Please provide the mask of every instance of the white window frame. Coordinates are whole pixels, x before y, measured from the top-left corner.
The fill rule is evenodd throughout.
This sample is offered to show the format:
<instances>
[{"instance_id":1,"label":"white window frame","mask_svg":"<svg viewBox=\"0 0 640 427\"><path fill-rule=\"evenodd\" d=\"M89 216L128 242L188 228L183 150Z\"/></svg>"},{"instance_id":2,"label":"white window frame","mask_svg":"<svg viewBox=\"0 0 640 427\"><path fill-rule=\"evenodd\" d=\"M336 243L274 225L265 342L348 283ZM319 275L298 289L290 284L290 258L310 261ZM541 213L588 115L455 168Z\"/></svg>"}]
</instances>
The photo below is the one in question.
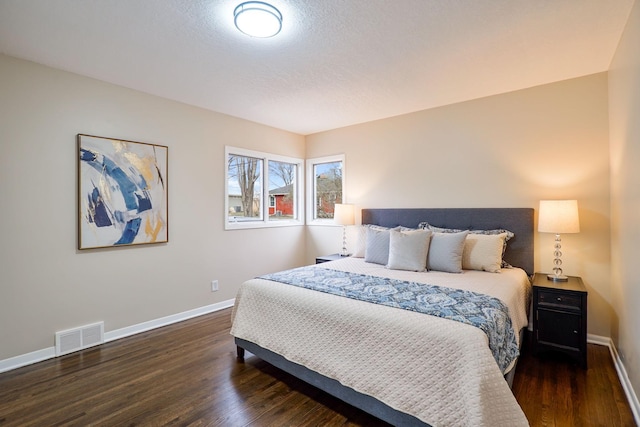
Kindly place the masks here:
<instances>
[{"instance_id":1,"label":"white window frame","mask_svg":"<svg viewBox=\"0 0 640 427\"><path fill-rule=\"evenodd\" d=\"M225 146L225 179L224 184L225 188L224 215L225 230L245 229L275 227L304 225L304 193L303 195L304 160L296 158L230 146ZM262 176L263 181L261 199L262 218L257 218L254 220L234 221L233 216L229 215L229 175L228 160L230 155L234 155L250 157L259 159L263 161ZM296 214L296 219L287 219L269 220L269 161L275 161L295 164L297 168L294 185L294 189L296 200L294 207Z\"/></svg>"},{"instance_id":2,"label":"white window frame","mask_svg":"<svg viewBox=\"0 0 640 427\"><path fill-rule=\"evenodd\" d=\"M314 218L315 214L315 200L316 196L315 187L314 166L318 164L336 162L342 162L342 203L346 203L346 171L345 154L341 154L335 155L308 159L306 161L306 199L307 225L335 225L333 219L320 219Z\"/></svg>"}]
</instances>

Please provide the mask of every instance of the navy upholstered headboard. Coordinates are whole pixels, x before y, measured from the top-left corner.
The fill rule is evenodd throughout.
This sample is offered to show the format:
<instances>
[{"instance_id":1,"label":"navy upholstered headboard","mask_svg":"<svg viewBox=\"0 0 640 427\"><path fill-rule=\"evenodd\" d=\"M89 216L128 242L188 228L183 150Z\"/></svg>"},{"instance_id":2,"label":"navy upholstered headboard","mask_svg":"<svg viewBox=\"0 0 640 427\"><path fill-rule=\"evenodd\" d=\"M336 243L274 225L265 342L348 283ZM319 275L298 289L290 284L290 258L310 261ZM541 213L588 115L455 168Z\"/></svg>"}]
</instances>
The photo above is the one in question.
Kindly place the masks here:
<instances>
[{"instance_id":1,"label":"navy upholstered headboard","mask_svg":"<svg viewBox=\"0 0 640 427\"><path fill-rule=\"evenodd\" d=\"M516 236L508 242L504 257L505 261L512 265L524 269L528 275L533 274L534 265L534 210L530 208L388 208L383 209L362 209L362 224L374 224L389 227L402 226L416 228L419 223L425 221L437 227L477 230L483 230L503 228L513 232Z\"/></svg>"}]
</instances>

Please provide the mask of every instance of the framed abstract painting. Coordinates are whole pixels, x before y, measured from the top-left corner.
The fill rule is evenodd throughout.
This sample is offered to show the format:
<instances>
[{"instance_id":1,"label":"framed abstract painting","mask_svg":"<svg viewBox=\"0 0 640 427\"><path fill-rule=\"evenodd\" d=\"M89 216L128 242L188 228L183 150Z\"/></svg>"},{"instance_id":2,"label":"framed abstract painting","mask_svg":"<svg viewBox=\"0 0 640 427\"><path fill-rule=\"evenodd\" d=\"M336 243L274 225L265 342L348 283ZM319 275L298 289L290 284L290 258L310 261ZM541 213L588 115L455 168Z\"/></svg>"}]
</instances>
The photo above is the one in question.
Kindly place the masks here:
<instances>
[{"instance_id":1,"label":"framed abstract painting","mask_svg":"<svg viewBox=\"0 0 640 427\"><path fill-rule=\"evenodd\" d=\"M77 138L78 172L78 249L88 249L168 242L168 191L167 187L168 147L154 144L115 139L79 134Z\"/></svg>"}]
</instances>

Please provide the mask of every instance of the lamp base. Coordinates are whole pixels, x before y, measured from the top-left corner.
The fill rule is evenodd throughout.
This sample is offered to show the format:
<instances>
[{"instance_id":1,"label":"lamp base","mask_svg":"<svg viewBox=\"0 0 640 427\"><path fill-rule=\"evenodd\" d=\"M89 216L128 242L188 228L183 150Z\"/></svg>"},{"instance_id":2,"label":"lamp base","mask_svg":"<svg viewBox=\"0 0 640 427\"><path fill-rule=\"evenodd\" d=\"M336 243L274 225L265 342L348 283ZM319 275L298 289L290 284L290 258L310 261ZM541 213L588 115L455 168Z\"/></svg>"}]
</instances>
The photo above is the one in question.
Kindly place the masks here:
<instances>
[{"instance_id":1,"label":"lamp base","mask_svg":"<svg viewBox=\"0 0 640 427\"><path fill-rule=\"evenodd\" d=\"M546 279L555 282L566 282L568 281L568 277L563 275L559 275L557 276L553 274L548 274Z\"/></svg>"}]
</instances>

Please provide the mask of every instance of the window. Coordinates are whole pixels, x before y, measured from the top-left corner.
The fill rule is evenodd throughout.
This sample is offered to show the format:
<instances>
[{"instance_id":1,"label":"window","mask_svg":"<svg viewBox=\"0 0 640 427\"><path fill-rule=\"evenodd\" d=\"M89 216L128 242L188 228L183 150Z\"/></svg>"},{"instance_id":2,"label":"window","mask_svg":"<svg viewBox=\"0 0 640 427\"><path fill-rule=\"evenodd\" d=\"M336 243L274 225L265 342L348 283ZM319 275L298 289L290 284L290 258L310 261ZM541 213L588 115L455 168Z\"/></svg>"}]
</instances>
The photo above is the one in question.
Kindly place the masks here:
<instances>
[{"instance_id":1,"label":"window","mask_svg":"<svg viewBox=\"0 0 640 427\"><path fill-rule=\"evenodd\" d=\"M295 163L272 160L269 163L269 193L270 199L273 199L273 207L270 200L270 208L269 217L271 221L296 220L301 219L296 204L295 190L297 186L296 183L298 173L299 165Z\"/></svg>"},{"instance_id":2,"label":"window","mask_svg":"<svg viewBox=\"0 0 640 427\"><path fill-rule=\"evenodd\" d=\"M232 147L226 147L226 158L225 229L265 227L302 224L301 188L300 179L303 160Z\"/></svg>"},{"instance_id":3,"label":"window","mask_svg":"<svg viewBox=\"0 0 640 427\"><path fill-rule=\"evenodd\" d=\"M227 198L229 205L228 211L233 217L233 221L245 221L262 220L261 197L262 199L263 159L258 158L233 154L228 154L228 164L228 191Z\"/></svg>"},{"instance_id":4,"label":"window","mask_svg":"<svg viewBox=\"0 0 640 427\"><path fill-rule=\"evenodd\" d=\"M334 211L334 207L336 203L342 203L344 197L343 193L344 181L344 155L332 156L307 160L307 207L308 217L307 219L309 224L328 224L332 223Z\"/></svg>"}]
</instances>

